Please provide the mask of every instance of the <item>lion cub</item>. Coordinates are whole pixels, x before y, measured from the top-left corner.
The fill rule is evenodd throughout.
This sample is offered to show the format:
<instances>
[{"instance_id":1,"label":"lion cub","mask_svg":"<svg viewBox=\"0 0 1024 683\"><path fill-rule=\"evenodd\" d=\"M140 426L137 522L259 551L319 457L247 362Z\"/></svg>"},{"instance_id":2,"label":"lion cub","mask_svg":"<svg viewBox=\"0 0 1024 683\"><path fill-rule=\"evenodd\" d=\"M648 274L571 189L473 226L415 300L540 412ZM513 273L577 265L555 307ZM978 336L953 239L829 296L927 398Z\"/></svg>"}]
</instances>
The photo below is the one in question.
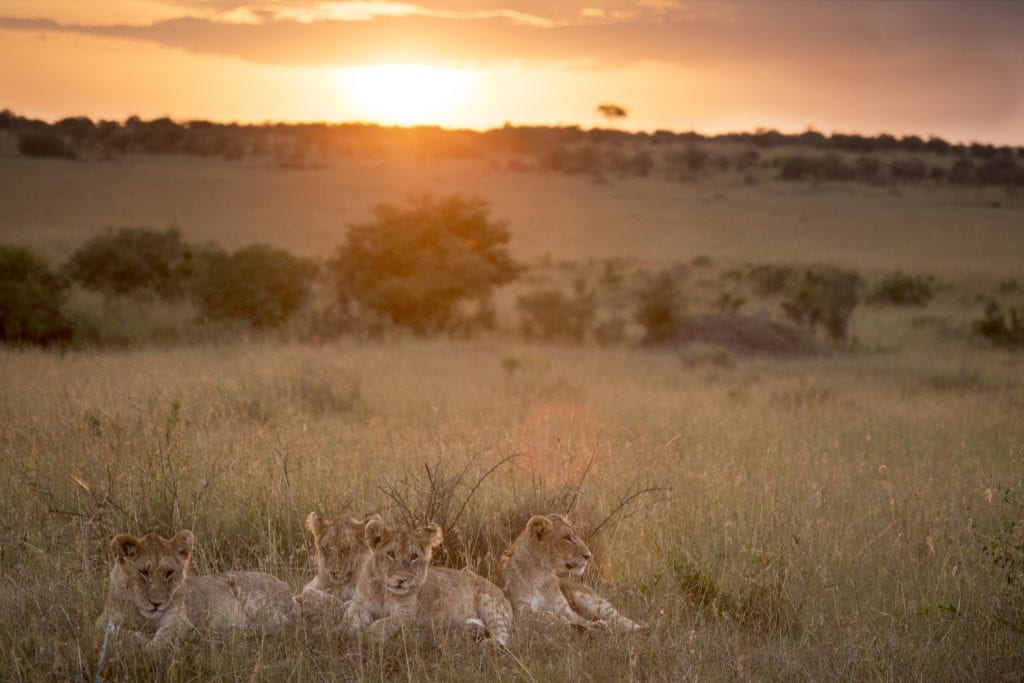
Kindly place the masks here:
<instances>
[{"instance_id":1,"label":"lion cub","mask_svg":"<svg viewBox=\"0 0 1024 683\"><path fill-rule=\"evenodd\" d=\"M316 577L307 584L298 598L304 611L323 612L336 609L340 612L354 596L357 575L364 561L370 554L370 549L366 546L364 533L366 525L373 519L380 519L376 515L361 521L351 517L343 517L332 521L321 517L316 512L310 512L306 520L306 527L313 536L317 571Z\"/></svg>"},{"instance_id":2,"label":"lion cub","mask_svg":"<svg viewBox=\"0 0 1024 683\"><path fill-rule=\"evenodd\" d=\"M195 629L214 631L255 627L261 624L280 626L291 622L295 613L290 586L267 573L233 571L209 576L191 576L188 571L195 540L191 531L182 530L169 540L153 533L137 538L129 534L119 534L112 539L109 546L113 560L105 608L96 623L98 629L117 628L153 634L147 645L161 648Z\"/></svg>"},{"instance_id":3,"label":"lion cub","mask_svg":"<svg viewBox=\"0 0 1024 683\"><path fill-rule=\"evenodd\" d=\"M366 527L365 536L372 553L365 561L358 578L355 596L346 612L346 623L352 630L367 629L372 638L379 640L389 637L405 624L420 623L459 628L482 625L487 634L483 642L507 648L513 616L511 605L497 586L467 570L459 571L441 567L429 567L433 550L444 540L441 531L434 523L415 529L404 527L390 529L381 520L372 520Z\"/></svg>"},{"instance_id":4,"label":"lion cub","mask_svg":"<svg viewBox=\"0 0 1024 683\"><path fill-rule=\"evenodd\" d=\"M561 515L533 516L501 560L499 568L499 582L514 607L518 618L526 619L535 613L553 615L548 617L579 627L609 626L622 630L635 630L644 628L621 614L609 603L586 585L559 577L566 575L582 575L592 555L588 547L574 531L569 521Z\"/></svg>"}]
</instances>

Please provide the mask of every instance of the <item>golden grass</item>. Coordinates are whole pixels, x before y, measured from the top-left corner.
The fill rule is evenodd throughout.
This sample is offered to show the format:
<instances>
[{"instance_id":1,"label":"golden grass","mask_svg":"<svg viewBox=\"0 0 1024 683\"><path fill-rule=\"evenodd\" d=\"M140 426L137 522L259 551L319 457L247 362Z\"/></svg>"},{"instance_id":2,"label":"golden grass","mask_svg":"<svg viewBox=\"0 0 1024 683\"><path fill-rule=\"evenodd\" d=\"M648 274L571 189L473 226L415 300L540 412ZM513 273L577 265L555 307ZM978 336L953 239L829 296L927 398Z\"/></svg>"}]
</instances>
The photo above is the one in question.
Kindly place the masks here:
<instances>
[{"instance_id":1,"label":"golden grass","mask_svg":"<svg viewBox=\"0 0 1024 683\"><path fill-rule=\"evenodd\" d=\"M519 636L510 656L492 657L471 644L412 637L379 651L336 638L319 643L316 634L192 646L171 663L123 647L114 654L106 674L124 678L459 678L545 679L898 678L995 680L1022 674L1024 641L991 615L997 587L980 561L976 531L994 529L1006 513L985 490L1020 479L1024 359L990 351L866 353L781 362L741 360L730 366L684 364L672 353L508 345L500 342L409 342L370 346L347 343L317 348L276 342L108 353L0 352L0 434L3 531L0 661L8 679L92 676L98 649L90 626L101 608L107 567L104 545L112 532L192 528L198 536L197 573L242 568L273 571L298 589L311 573L302 521L307 511L396 514L377 487L440 457L458 464L484 450L472 473L480 472L504 454L525 454L484 482L469 512L473 523L498 523L597 453L578 511L584 528L605 517L633 481L671 487L670 500L639 506L595 537L595 581L626 614L653 626L641 635L564 636L551 644Z\"/></svg>"},{"instance_id":2,"label":"golden grass","mask_svg":"<svg viewBox=\"0 0 1024 683\"><path fill-rule=\"evenodd\" d=\"M628 616L652 624L640 635L563 636L550 643L517 635L510 656L495 657L468 643L411 635L380 650L306 631L284 637L193 644L166 660L119 647L103 674L112 679L586 679L1016 679L1024 675L1024 639L994 618L1001 587L982 561L978 546L1011 514L997 492L1020 481L1024 439L1024 359L965 341L965 331L981 309L973 297L1003 278L1020 277L1022 198L994 190L803 185L774 182L766 169L755 187L727 177L698 184L635 179L603 185L553 174L497 172L477 161L344 160L287 172L259 161L227 162L178 157L133 157L97 164L17 159L0 155L1 241L31 244L59 262L98 230L111 225L179 223L188 239L234 246L261 240L321 257L342 240L345 223L366 219L370 205L422 190L481 194L511 226L513 250L522 258L634 256L649 265L707 254L717 263L697 281L743 262L835 262L872 275L892 268L934 274L956 285L922 311L860 306L851 326L860 351L785 361L738 359L716 350L685 355L616 348L527 346L495 339L311 346L202 329L185 306L145 307L75 294L70 308L107 338L178 346L62 353L0 349L0 671L7 680L92 678L99 646L91 626L102 605L107 569L106 542L115 531L196 531L198 573L240 568L272 571L298 589L311 575L303 519L307 511L398 514L379 487L403 482L426 462L473 463L473 480L504 455L522 454L482 483L464 518L466 528L502 527L595 459L576 510L585 530L607 516L634 484L670 487L668 501L646 497L595 536L593 580Z\"/></svg>"}]
</instances>

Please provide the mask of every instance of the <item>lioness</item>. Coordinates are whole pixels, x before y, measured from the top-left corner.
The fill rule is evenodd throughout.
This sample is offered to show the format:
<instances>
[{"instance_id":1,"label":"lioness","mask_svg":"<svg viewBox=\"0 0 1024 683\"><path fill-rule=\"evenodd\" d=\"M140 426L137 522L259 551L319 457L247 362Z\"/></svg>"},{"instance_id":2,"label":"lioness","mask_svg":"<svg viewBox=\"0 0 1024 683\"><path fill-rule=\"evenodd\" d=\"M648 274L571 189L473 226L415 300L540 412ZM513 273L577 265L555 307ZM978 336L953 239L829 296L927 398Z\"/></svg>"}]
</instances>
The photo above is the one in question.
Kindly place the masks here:
<instances>
[{"instance_id":1,"label":"lioness","mask_svg":"<svg viewBox=\"0 0 1024 683\"><path fill-rule=\"evenodd\" d=\"M459 628L482 626L486 632L485 643L507 648L513 616L512 607L499 588L485 579L467 570L458 571L441 567L429 567L433 551L443 540L442 531L434 523L415 529L401 527L392 530L380 520L373 520L366 526L365 537L372 554L365 560L357 581L356 593L346 612L345 619L350 629L366 629L375 640L385 639L406 624L417 622Z\"/></svg>"},{"instance_id":2,"label":"lioness","mask_svg":"<svg viewBox=\"0 0 1024 683\"><path fill-rule=\"evenodd\" d=\"M361 521L351 517L343 517L333 521L321 517L315 512L310 512L306 520L306 527L313 536L317 569L317 576L306 585L298 599L304 610L325 611L335 608L340 612L354 596L357 575L365 559L371 554L365 542L364 531L369 521L380 518L376 515Z\"/></svg>"},{"instance_id":3,"label":"lioness","mask_svg":"<svg viewBox=\"0 0 1024 683\"><path fill-rule=\"evenodd\" d=\"M195 540L191 531L182 530L169 540L153 533L137 538L129 534L119 534L112 539L109 546L113 560L105 608L95 624L100 629L124 628L131 631L154 634L147 644L153 647L163 647L196 628L203 630L220 630L254 627L262 623L272 626L284 625L293 619L294 605L288 584L266 573L233 571L209 576L191 576L188 572Z\"/></svg>"},{"instance_id":4,"label":"lioness","mask_svg":"<svg viewBox=\"0 0 1024 683\"><path fill-rule=\"evenodd\" d=\"M614 607L586 585L559 576L582 575L592 555L588 547L574 531L569 521L561 515L533 516L500 561L498 582L513 605L518 619L527 619L536 613L554 615L554 619L579 627L608 626L623 630L637 630L643 627L619 613Z\"/></svg>"}]
</instances>

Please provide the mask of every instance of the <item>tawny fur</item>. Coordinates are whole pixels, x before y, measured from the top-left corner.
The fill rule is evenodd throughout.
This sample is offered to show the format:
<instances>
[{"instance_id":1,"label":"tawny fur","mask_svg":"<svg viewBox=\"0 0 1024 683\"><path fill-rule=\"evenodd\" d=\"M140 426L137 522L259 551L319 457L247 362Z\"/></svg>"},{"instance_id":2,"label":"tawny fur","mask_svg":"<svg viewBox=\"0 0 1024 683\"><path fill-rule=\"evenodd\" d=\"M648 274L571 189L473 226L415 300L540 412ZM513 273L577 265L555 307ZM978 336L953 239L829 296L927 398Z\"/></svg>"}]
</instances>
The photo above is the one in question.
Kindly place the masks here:
<instances>
[{"instance_id":1,"label":"tawny fur","mask_svg":"<svg viewBox=\"0 0 1024 683\"><path fill-rule=\"evenodd\" d=\"M290 586L269 574L254 572L229 572L206 576L190 576L189 566L195 539L191 531L180 531L170 540L153 533L137 538L129 534L116 535L109 545L113 560L105 608L96 622L97 629L106 629L108 625L139 635L150 647L163 647L196 630L221 632L233 629L250 629L262 626L277 627L290 623L295 615Z\"/></svg>"},{"instance_id":2,"label":"tawny fur","mask_svg":"<svg viewBox=\"0 0 1024 683\"><path fill-rule=\"evenodd\" d=\"M365 630L374 640L386 639L406 625L425 623L435 627L464 629L468 626L483 626L486 633L485 643L507 648L509 642L513 617L512 608L499 588L485 579L467 570L460 571L429 566L433 551L443 540L440 529L432 524L416 529L405 527L390 529L382 522L374 521L367 525L366 538L372 554L364 563L358 579L355 597L346 612L346 622L352 630Z\"/></svg>"},{"instance_id":3,"label":"tawny fur","mask_svg":"<svg viewBox=\"0 0 1024 683\"><path fill-rule=\"evenodd\" d=\"M573 529L571 523L562 515L533 516L499 563L499 583L514 608L517 619L527 622L550 621L586 628L606 626L622 630L636 630L643 627L619 613L614 607L586 585L563 577L567 575L582 575L592 555L588 547Z\"/></svg>"},{"instance_id":4,"label":"tawny fur","mask_svg":"<svg viewBox=\"0 0 1024 683\"><path fill-rule=\"evenodd\" d=\"M304 588L298 599L305 614L319 614L325 617L333 612L342 614L349 601L354 597L356 581L360 568L370 552L365 542L364 533L367 523L373 519L380 519L375 515L363 520L347 517L330 520L320 517L316 512L310 512L306 520L306 527L313 536L317 574Z\"/></svg>"}]
</instances>

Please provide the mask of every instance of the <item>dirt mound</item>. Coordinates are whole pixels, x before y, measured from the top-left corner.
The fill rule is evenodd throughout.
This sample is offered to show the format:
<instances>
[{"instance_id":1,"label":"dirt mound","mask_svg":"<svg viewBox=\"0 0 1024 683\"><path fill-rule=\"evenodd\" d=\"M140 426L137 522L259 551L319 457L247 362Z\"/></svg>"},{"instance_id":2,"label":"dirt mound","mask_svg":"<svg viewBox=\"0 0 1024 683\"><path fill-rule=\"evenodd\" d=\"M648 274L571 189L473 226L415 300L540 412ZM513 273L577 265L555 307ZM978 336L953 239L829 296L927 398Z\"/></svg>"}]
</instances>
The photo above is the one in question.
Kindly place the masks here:
<instances>
[{"instance_id":1,"label":"dirt mound","mask_svg":"<svg viewBox=\"0 0 1024 683\"><path fill-rule=\"evenodd\" d=\"M656 345L673 347L700 344L719 346L737 354L802 355L817 353L821 348L811 334L796 327L766 318L727 313L690 316L678 325L672 336Z\"/></svg>"}]
</instances>

